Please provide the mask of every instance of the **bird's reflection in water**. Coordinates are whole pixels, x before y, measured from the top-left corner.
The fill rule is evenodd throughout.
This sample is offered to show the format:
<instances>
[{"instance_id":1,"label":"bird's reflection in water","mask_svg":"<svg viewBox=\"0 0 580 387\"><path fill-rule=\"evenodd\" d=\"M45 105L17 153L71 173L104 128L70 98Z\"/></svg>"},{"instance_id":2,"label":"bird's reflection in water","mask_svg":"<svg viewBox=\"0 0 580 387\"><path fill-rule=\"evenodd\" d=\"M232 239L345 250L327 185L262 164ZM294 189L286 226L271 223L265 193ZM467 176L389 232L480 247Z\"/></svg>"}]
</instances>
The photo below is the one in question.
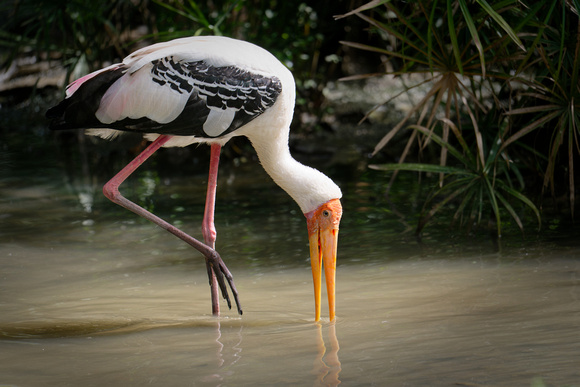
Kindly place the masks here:
<instances>
[{"instance_id":1,"label":"bird's reflection in water","mask_svg":"<svg viewBox=\"0 0 580 387\"><path fill-rule=\"evenodd\" d=\"M237 337L237 342L233 345L227 345L222 342L222 335L220 321L216 319L215 324L215 342L217 343L216 350L216 365L219 372L207 376L204 380L206 382L210 382L223 381L225 377L231 376L231 367L241 359L241 354L242 350L241 345L243 336L242 335L243 326L240 327L236 335Z\"/></svg>"},{"instance_id":2,"label":"bird's reflection in water","mask_svg":"<svg viewBox=\"0 0 580 387\"><path fill-rule=\"evenodd\" d=\"M314 386L337 386L342 382L338 379L341 371L341 363L339 359L338 354L340 348L336 333L336 324L333 322L324 326L327 338L326 344L323 333L323 325L319 323L315 323L316 345L316 356L313 363L312 373L315 377ZM216 372L208 375L203 379L203 382L219 383L225 381L233 375L233 367L241 358L243 335L243 324L239 329L235 335L222 334L220 321L216 319L215 324L214 334L216 346L215 358Z\"/></svg>"},{"instance_id":3,"label":"bird's reflection in water","mask_svg":"<svg viewBox=\"0 0 580 387\"><path fill-rule=\"evenodd\" d=\"M339 379L339 375L341 370L341 364L338 356L339 346L338 340L336 334L336 327L333 321L328 327L328 338L330 345L329 351L327 353L322 331L322 325L317 322L317 339L318 355L314 362L313 372L317 378L315 386L336 386L341 383Z\"/></svg>"},{"instance_id":4,"label":"bird's reflection in water","mask_svg":"<svg viewBox=\"0 0 580 387\"><path fill-rule=\"evenodd\" d=\"M217 352L216 356L217 360L217 364L218 368L221 368L225 362L223 357L223 353L224 345L220 340L222 335L221 332L221 325L219 321L220 320L216 321L216 328L215 332L216 334L216 338L215 340L217 344Z\"/></svg>"}]
</instances>

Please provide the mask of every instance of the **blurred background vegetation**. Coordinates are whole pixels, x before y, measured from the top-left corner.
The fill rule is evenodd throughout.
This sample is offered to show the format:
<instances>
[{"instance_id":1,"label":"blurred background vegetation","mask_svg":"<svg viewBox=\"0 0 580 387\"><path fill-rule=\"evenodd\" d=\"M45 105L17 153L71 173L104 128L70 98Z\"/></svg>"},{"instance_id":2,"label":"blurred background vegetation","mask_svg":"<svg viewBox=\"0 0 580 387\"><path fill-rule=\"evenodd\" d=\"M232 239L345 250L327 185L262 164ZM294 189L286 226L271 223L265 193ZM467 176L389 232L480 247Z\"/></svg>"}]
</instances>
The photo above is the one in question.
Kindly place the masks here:
<instances>
[{"instance_id":1,"label":"blurred background vegetation","mask_svg":"<svg viewBox=\"0 0 580 387\"><path fill-rule=\"evenodd\" d=\"M0 69L2 114L0 135L15 135L7 111L39 105L37 96L49 96L47 104L54 103L62 94L63 86L71 80L126 56L142 46L183 36L214 34L249 40L269 50L292 70L297 80L298 98L293 135L307 139L322 138L333 143L341 168L351 162L359 168L371 168L386 197L397 188L400 173L415 173L423 186L415 229L418 233L437 216L445 212L453 224L470 232L477 229L492 230L499 236L504 226L539 227L546 216L574 218L578 208L580 141L580 41L579 0L483 0L357 1L325 0L314 2L287 0L190 1L132 0L101 1L67 0L7 0L0 5ZM358 141L356 161L346 156L340 137L352 143Z\"/></svg>"}]
</instances>

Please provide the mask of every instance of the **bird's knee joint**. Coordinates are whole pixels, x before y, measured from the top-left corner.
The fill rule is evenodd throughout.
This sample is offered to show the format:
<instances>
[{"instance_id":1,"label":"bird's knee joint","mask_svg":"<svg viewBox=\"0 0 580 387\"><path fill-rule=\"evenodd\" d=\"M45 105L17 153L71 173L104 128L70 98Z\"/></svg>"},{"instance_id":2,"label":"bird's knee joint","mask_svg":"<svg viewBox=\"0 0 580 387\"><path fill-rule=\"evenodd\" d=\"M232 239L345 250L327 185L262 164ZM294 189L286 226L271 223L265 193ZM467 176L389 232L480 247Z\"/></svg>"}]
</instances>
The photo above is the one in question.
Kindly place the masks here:
<instances>
[{"instance_id":1,"label":"bird's knee joint","mask_svg":"<svg viewBox=\"0 0 580 387\"><path fill-rule=\"evenodd\" d=\"M114 202L118 202L118 199L121 195L117 187L115 186L109 186L107 183L103 188L103 193L105 197Z\"/></svg>"}]
</instances>

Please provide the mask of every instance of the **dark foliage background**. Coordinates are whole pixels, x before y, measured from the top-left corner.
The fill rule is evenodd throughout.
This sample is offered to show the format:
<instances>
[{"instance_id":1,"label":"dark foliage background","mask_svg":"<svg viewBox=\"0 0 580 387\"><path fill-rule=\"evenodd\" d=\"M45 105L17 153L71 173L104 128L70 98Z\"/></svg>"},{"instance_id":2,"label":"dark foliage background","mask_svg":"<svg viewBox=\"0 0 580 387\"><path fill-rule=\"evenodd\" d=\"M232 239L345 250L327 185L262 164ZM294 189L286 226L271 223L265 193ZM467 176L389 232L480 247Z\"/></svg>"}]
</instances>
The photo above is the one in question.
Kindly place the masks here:
<instances>
[{"instance_id":1,"label":"dark foliage background","mask_svg":"<svg viewBox=\"0 0 580 387\"><path fill-rule=\"evenodd\" d=\"M363 127L374 135L376 148L361 146L359 160L373 151L372 164L387 196L399 172L409 171L438 179L423 180L431 189L424 195L417 233L438 214L448 211L453 222L470 230L491 224L499 236L503 225L514 224L523 230L528 218L539 225L549 197L553 209L565 208L572 220L577 212L580 146L580 90L578 85L580 62L579 0L503 1L474 0L366 1L323 0L318 2L249 0L196 2L189 0L126 0L104 1L66 0L6 0L0 4L0 68L5 86L16 74L24 78L31 74L33 81L0 89L2 114L0 133L9 134L10 111L34 104L40 118L38 96L49 94L52 102L68 81L122 58L139 47L184 36L214 34L249 40L271 51L294 72L299 90L293 135L339 137L329 121L351 126L363 118ZM349 80L352 91L386 74L402 81L404 91L366 111L342 111L329 105L323 90L340 78ZM422 87L422 97L397 121L386 124L373 119L373 113L383 108L391 109L393 100ZM66 69L66 75L56 81L49 76L53 68Z\"/></svg>"}]
</instances>

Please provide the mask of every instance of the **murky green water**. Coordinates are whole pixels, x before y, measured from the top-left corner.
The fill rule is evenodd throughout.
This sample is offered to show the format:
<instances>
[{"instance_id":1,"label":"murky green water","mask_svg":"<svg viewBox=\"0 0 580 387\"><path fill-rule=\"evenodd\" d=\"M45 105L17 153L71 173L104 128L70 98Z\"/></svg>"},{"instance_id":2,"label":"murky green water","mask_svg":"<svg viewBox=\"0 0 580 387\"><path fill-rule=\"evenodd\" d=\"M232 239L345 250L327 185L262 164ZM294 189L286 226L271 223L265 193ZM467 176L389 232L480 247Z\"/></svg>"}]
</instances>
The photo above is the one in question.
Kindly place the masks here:
<instances>
[{"instance_id":1,"label":"murky green water","mask_svg":"<svg viewBox=\"0 0 580 387\"><path fill-rule=\"evenodd\" d=\"M313 323L313 301L305 220L294 203L272 183L256 162L225 158L220 174L217 217L218 249L234 275L245 315L224 309L221 319L212 318L204 262L200 255L174 237L109 202L100 194L101 186L129 157L121 144L106 148L87 143L70 151L61 140L47 147L13 140L4 145L0 189L0 385L27 386L132 386L155 385L252 386L256 385L437 386L580 386L580 246L577 227L558 224L546 225L540 235L506 235L500 249L484 237L472 238L455 234L436 226L428 228L422 244L418 244L407 229L414 225L407 215L414 204L410 198L417 187L409 183L391 206L381 202L373 175L336 163L325 165L323 160L310 160L335 177L343 187L345 214L341 227L337 281L337 322ZM122 192L199 237L207 169L202 157L192 158L194 148L179 153L163 152L123 187Z\"/></svg>"}]
</instances>

